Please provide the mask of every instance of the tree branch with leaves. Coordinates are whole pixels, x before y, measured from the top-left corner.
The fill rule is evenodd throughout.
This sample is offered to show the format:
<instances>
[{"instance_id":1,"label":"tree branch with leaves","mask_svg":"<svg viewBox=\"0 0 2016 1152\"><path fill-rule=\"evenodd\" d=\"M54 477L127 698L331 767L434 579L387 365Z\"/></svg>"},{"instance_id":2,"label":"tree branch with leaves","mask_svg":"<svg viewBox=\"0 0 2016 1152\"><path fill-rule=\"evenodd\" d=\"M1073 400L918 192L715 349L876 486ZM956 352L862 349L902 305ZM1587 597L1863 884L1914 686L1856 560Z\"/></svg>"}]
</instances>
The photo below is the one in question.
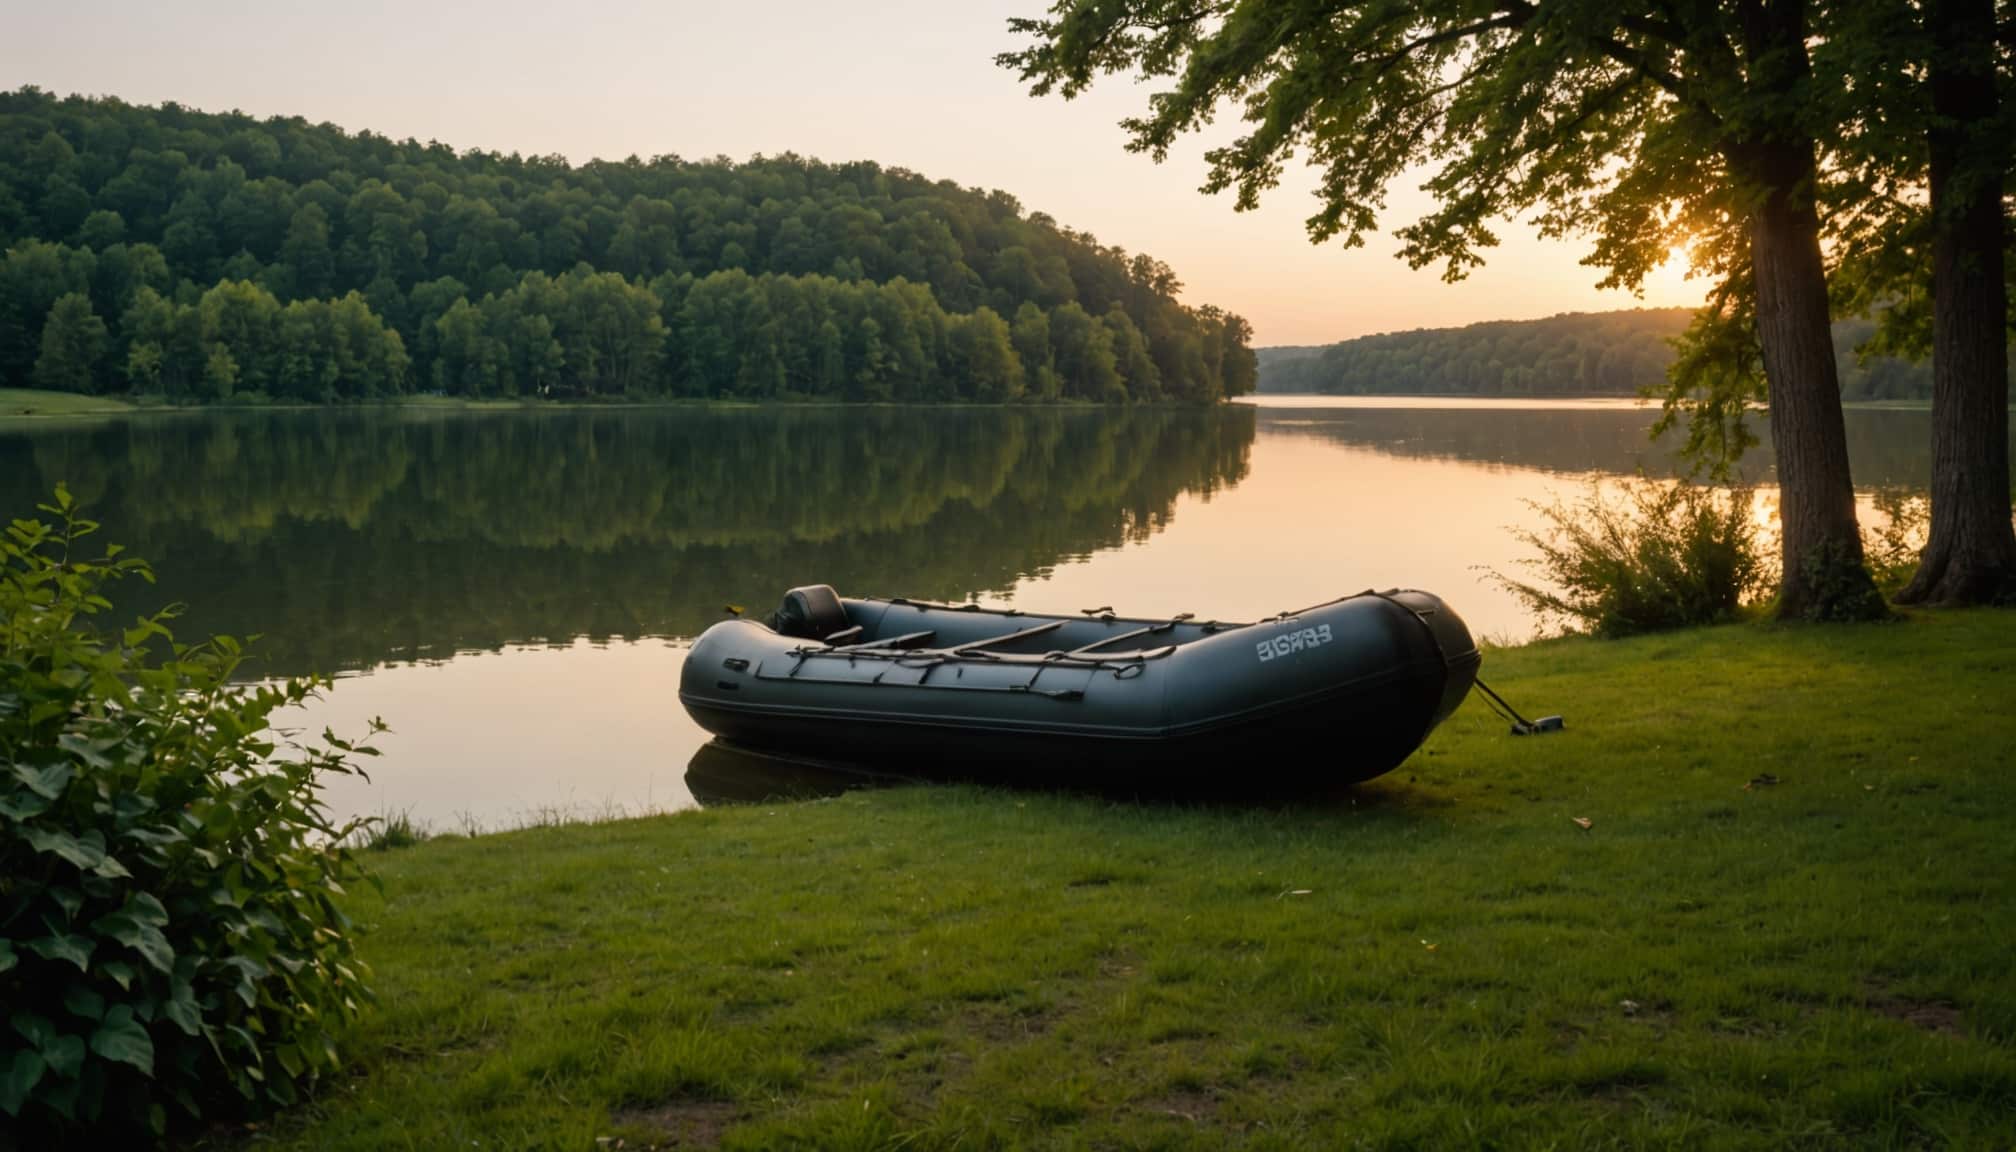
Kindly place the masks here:
<instances>
[{"instance_id":1,"label":"tree branch with leaves","mask_svg":"<svg viewBox=\"0 0 2016 1152\"><path fill-rule=\"evenodd\" d=\"M1439 263L1447 280L1461 279L1497 245L1496 221L1528 214L1546 236L1587 235L1603 284L1635 291L1676 246L1687 244L1717 280L1720 306L1706 313L1694 351L1678 360L1680 396L1707 396L1703 420L1729 420L1761 367L1771 408L1784 529L1782 613L1815 618L1862 618L1884 611L1863 564L1831 343L1817 199L1822 157L1813 132L1823 118L1808 52L1809 10L1805 0L1538 3L1533 0L1356 0L1059 0L1044 17L1009 22L1029 43L997 58L1040 94L1077 95L1103 75L1126 72L1168 81L1140 116L1123 121L1132 148L1163 159L1176 140L1235 108L1246 128L1234 142L1207 151L1206 193L1234 190L1239 210L1252 209L1296 158L1319 172L1318 209L1306 222L1312 241L1358 246L1379 227L1393 181L1425 171L1433 209L1396 229L1400 256L1416 269Z\"/></svg>"}]
</instances>

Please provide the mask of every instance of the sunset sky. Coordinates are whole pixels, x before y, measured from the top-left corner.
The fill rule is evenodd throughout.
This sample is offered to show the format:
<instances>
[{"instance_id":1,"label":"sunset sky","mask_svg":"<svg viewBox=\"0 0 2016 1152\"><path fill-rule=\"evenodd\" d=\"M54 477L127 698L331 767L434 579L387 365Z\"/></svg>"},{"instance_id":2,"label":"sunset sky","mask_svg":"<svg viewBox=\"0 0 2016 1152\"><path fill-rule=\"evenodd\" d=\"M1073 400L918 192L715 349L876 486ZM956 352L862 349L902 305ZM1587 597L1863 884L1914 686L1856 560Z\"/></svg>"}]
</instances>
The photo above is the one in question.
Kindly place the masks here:
<instances>
[{"instance_id":1,"label":"sunset sky","mask_svg":"<svg viewBox=\"0 0 2016 1152\"><path fill-rule=\"evenodd\" d=\"M592 158L674 153L690 158L792 151L833 161L866 159L1014 194L1024 205L1131 251L1149 251L1176 269L1191 303L1214 303L1248 317L1259 345L1321 343L1372 332L1635 306L1631 295L1595 290L1596 273L1579 265L1586 244L1542 241L1523 223L1507 224L1490 266L1454 287L1394 259L1391 237L1376 237L1362 250L1310 246L1301 222L1314 210L1309 173L1293 170L1256 213L1235 214L1230 197L1200 195L1205 140L1191 139L1163 165L1125 151L1119 119L1140 109L1150 89L1116 77L1075 102L1032 98L992 56L1015 45L1006 18L1040 13L1043 0L791 0L739 5L641 0L396 0L360 0L334 7L285 2L70 0L61 5L10 6L0 58L3 83L263 115L284 114L469 147ZM1697 304L1701 291L1670 264L1647 290L1644 305ZM1390 222L1411 220L1426 201L1409 183L1393 189Z\"/></svg>"}]
</instances>

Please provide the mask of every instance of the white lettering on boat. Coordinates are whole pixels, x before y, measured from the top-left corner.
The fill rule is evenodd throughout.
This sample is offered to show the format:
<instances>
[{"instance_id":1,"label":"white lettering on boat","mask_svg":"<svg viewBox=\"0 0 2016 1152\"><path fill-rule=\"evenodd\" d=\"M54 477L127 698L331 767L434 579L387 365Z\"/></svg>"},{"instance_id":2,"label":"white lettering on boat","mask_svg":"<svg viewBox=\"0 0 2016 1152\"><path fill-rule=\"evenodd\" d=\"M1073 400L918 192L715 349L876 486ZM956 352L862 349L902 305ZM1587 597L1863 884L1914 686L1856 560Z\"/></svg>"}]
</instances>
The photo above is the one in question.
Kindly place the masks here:
<instances>
[{"instance_id":1,"label":"white lettering on boat","mask_svg":"<svg viewBox=\"0 0 2016 1152\"><path fill-rule=\"evenodd\" d=\"M1257 642L1255 646L1259 661L1266 662L1329 643L1333 640L1331 628L1329 624L1320 624L1315 626L1277 635L1268 640Z\"/></svg>"}]
</instances>

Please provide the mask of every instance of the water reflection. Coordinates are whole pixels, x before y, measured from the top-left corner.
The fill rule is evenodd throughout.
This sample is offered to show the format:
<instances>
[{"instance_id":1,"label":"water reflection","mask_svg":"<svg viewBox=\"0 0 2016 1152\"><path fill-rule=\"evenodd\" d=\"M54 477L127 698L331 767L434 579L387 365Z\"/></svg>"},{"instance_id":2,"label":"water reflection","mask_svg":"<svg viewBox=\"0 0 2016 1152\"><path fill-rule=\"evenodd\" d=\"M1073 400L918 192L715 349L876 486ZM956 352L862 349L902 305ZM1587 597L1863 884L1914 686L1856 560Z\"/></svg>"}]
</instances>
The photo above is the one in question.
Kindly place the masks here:
<instances>
[{"instance_id":1,"label":"water reflection","mask_svg":"<svg viewBox=\"0 0 2016 1152\"><path fill-rule=\"evenodd\" d=\"M1140 614L1252 618L1369 587L1420 586L1446 595L1479 635L1520 640L1532 622L1479 568L1511 569L1523 551L1504 529L1531 519L1525 502L1573 493L1584 477L1667 470L1666 454L1643 438L1653 412L1609 403L1413 407L1330 401L1241 406L1218 412L862 409L244 412L152 416L90 424L14 426L0 432L0 491L11 515L23 514L61 479L106 523L106 535L156 563L162 580L126 608L188 601L182 635L263 633L253 674L348 673L301 725L356 733L375 714L393 724L370 782L347 781L331 795L342 814L405 810L440 827L507 825L556 811L593 815L684 807L700 795L772 790L776 780L714 765L675 697L683 643L736 602L762 612L785 586L820 579L851 593L1010 601L1040 611L1112 604ZM1923 486L1930 471L1926 412L1849 411L1848 430L1858 484ZM1747 466L1768 480L1762 452Z\"/></svg>"},{"instance_id":2,"label":"water reflection","mask_svg":"<svg viewBox=\"0 0 2016 1152\"><path fill-rule=\"evenodd\" d=\"M1677 431L1653 443L1647 434L1657 415L1657 409L1620 404L1582 406L1528 404L1517 407L1369 407L1321 408L1301 405L1260 408L1261 433L1308 437L1399 457L1495 465L1554 473L1671 476L1677 472L1675 450L1685 438ZM1926 488L1930 480L1930 410L1862 408L1844 412L1853 474L1858 488L1887 487ZM1773 477L1768 418L1759 416L1754 427L1760 443L1741 460L1740 475L1754 482L1767 482Z\"/></svg>"},{"instance_id":3,"label":"water reflection","mask_svg":"<svg viewBox=\"0 0 2016 1152\"><path fill-rule=\"evenodd\" d=\"M817 578L847 588L951 599L1007 587L1062 560L1147 537L1166 522L1179 494L1211 494L1245 475L1255 428L1253 411L1189 412L931 411L829 408L755 411L671 410L529 413L302 412L165 417L0 436L0 486L21 508L63 479L117 539L158 566L157 602L186 601L185 635L261 633L259 674L342 671L527 643L689 636L720 617L723 606Z\"/></svg>"},{"instance_id":4,"label":"water reflection","mask_svg":"<svg viewBox=\"0 0 2016 1152\"><path fill-rule=\"evenodd\" d=\"M908 781L898 777L865 772L857 768L761 753L713 739L701 747L690 761L683 781L696 804L705 807L798 800L837 796L856 789L894 786Z\"/></svg>"}]
</instances>

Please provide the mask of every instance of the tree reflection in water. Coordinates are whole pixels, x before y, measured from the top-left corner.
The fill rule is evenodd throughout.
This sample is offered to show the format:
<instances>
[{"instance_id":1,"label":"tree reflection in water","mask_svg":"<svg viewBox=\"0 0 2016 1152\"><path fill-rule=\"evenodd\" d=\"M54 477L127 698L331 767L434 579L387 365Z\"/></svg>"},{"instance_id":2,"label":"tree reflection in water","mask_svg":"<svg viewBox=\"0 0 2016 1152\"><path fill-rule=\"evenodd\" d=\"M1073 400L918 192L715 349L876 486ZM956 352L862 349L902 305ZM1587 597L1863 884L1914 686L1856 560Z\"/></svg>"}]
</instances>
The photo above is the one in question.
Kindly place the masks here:
<instances>
[{"instance_id":1,"label":"tree reflection in water","mask_svg":"<svg viewBox=\"0 0 2016 1152\"><path fill-rule=\"evenodd\" d=\"M1168 519L1179 495L1211 493L1245 476L1256 422L1252 409L1176 410L822 408L745 410L693 408L480 412L385 410L173 415L0 434L0 489L25 499L64 481L105 525L104 535L155 563L162 580L121 609L187 602L182 635L263 633L251 674L333 673L526 643L688 636L720 618L724 604L769 598L792 584L818 579L848 589L954 600L1000 589L1064 560L1148 536Z\"/></svg>"}]
</instances>

